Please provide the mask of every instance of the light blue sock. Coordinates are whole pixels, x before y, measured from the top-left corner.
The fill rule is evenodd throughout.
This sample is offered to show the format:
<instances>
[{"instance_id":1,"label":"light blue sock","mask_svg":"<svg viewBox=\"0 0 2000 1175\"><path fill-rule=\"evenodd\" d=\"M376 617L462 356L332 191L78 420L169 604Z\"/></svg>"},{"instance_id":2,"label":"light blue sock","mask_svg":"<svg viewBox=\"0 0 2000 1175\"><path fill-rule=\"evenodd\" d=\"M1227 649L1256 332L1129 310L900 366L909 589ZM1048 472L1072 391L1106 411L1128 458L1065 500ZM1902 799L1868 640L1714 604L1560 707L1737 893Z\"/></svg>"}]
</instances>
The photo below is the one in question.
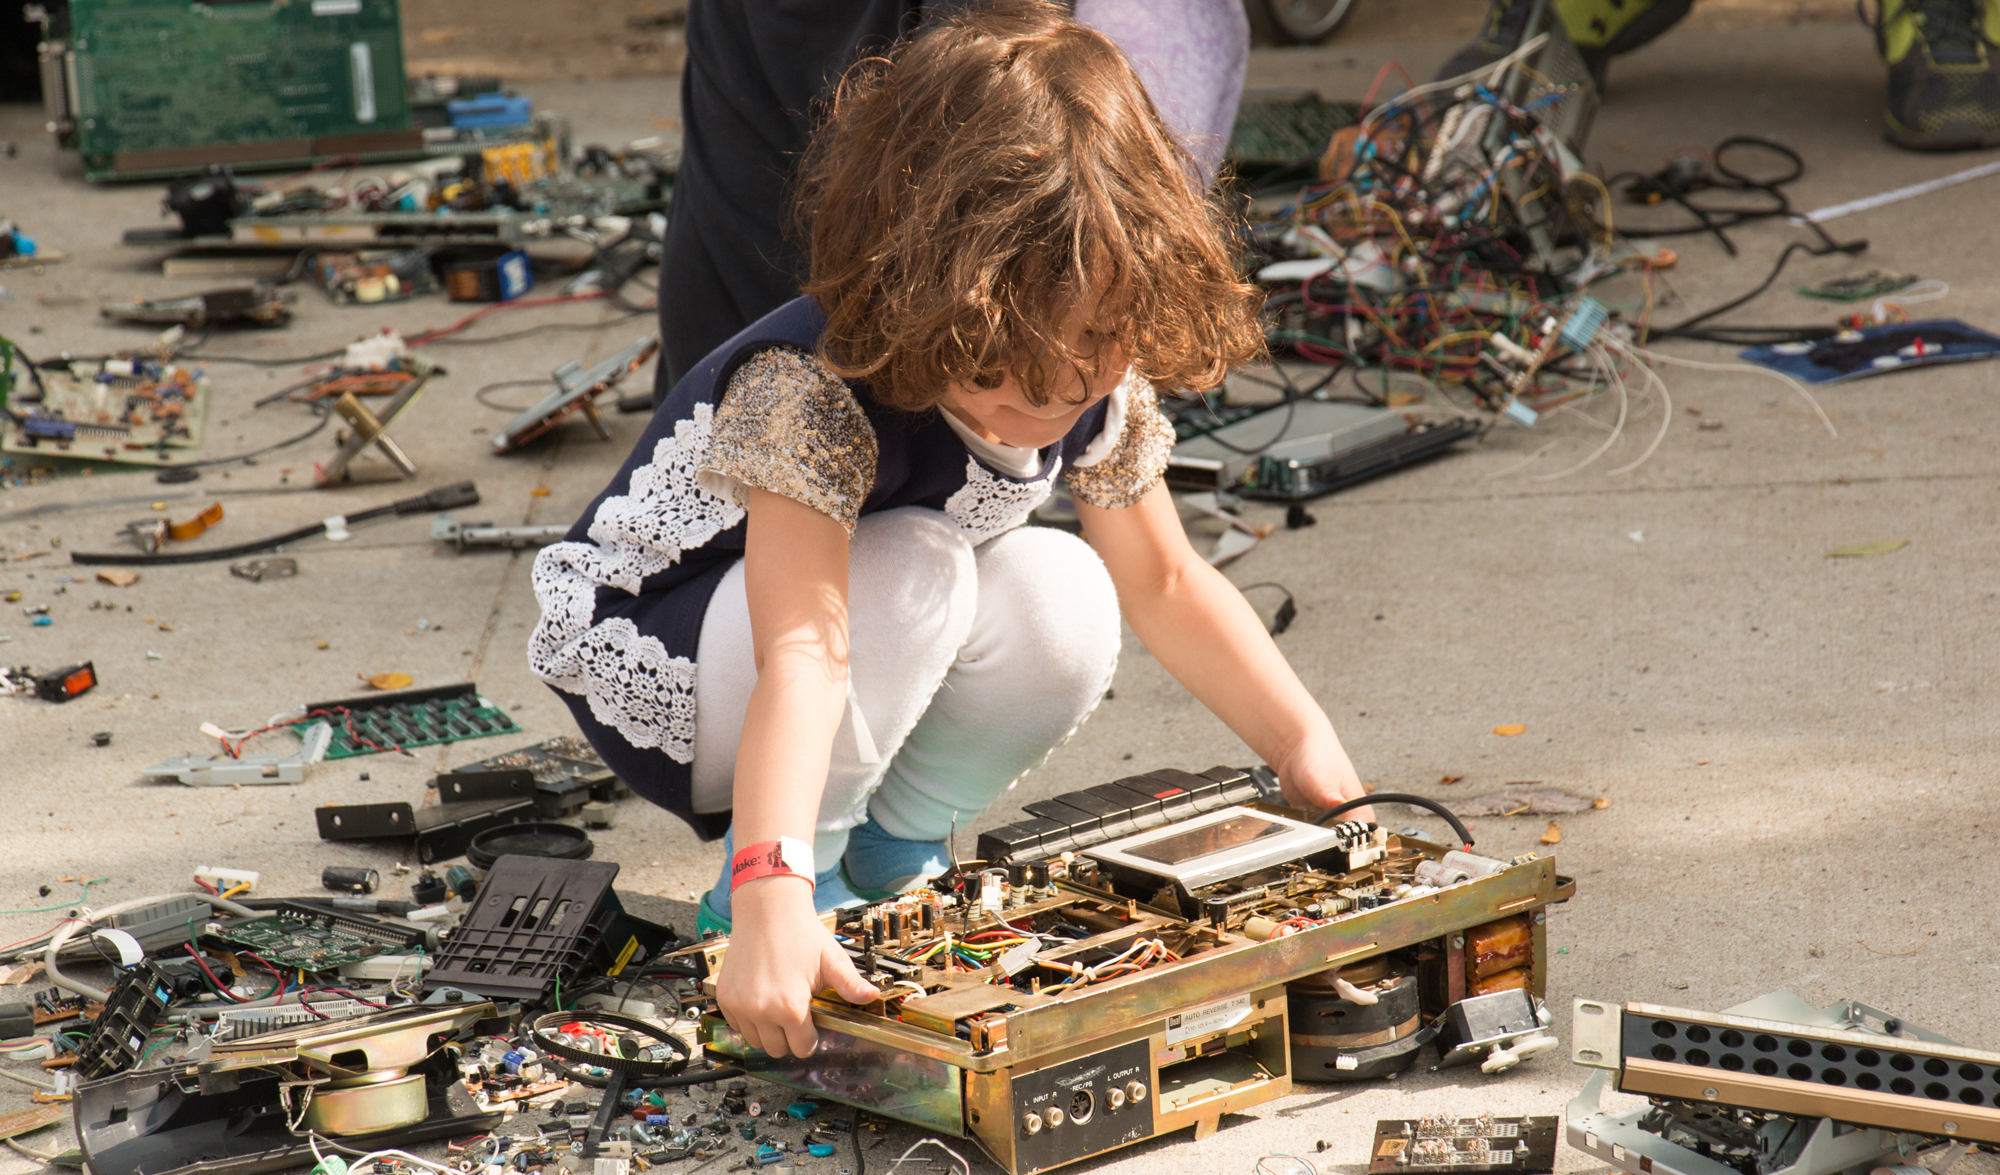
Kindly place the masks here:
<instances>
[{"instance_id":1,"label":"light blue sock","mask_svg":"<svg viewBox=\"0 0 2000 1175\"><path fill-rule=\"evenodd\" d=\"M943 874L952 864L946 841L910 841L891 836L872 815L867 822L851 830L843 860L847 881L858 891L881 894L903 891L923 880Z\"/></svg>"},{"instance_id":2,"label":"light blue sock","mask_svg":"<svg viewBox=\"0 0 2000 1175\"><path fill-rule=\"evenodd\" d=\"M862 899L852 890L841 876L840 864L837 860L833 867L816 875L814 895L815 909L820 912L862 903ZM731 921L731 867L734 855L733 828L724 838L722 867L717 881L706 896L704 903L713 914L725 922Z\"/></svg>"}]
</instances>

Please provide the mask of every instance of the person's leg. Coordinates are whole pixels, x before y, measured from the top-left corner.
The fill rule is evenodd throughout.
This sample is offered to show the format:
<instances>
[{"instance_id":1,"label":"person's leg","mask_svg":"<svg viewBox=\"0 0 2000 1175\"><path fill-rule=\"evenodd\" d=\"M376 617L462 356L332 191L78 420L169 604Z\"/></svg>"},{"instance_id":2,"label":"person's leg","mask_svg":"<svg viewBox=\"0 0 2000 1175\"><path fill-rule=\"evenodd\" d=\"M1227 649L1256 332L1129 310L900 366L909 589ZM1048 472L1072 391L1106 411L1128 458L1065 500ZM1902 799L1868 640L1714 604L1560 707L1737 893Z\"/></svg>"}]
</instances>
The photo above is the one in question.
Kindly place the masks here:
<instances>
[{"instance_id":1,"label":"person's leg","mask_svg":"<svg viewBox=\"0 0 2000 1175\"><path fill-rule=\"evenodd\" d=\"M1551 0L1564 29L1600 87L1610 58L1644 45L1681 20L1690 10L1693 0ZM1504 57L1520 46L1527 21L1539 0L1494 0L1479 35L1444 64L1437 76L1441 78L1461 76Z\"/></svg>"},{"instance_id":2,"label":"person's leg","mask_svg":"<svg viewBox=\"0 0 2000 1175\"><path fill-rule=\"evenodd\" d=\"M836 738L815 836L815 858L821 869L815 904L825 910L852 899L837 875L850 828L867 820L869 797L879 786L893 753L917 723L973 630L977 598L975 554L960 529L940 512L904 508L863 517L850 544L848 600L851 680L865 727L879 754L866 761L860 752L852 706ZM697 656L693 805L697 812L720 812L731 808L736 751L757 674L741 563L720 581L705 616ZM729 917L728 856L724 859L722 876L702 904L705 924L726 924Z\"/></svg>"},{"instance_id":3,"label":"person's leg","mask_svg":"<svg viewBox=\"0 0 2000 1175\"><path fill-rule=\"evenodd\" d=\"M846 859L847 879L857 890L876 894L900 890L949 866L949 837L967 826L1026 772L1038 765L1090 715L1111 683L1122 636L1115 591L1099 557L1080 539L1055 529L1028 527L1005 533L976 549L978 595L975 619L940 688L895 754L868 805L870 819L850 836Z\"/></svg>"},{"instance_id":4,"label":"person's leg","mask_svg":"<svg viewBox=\"0 0 2000 1175\"><path fill-rule=\"evenodd\" d=\"M1221 162L1243 90L1250 36L1249 22L1240 0L1076 0L1075 20L1100 32L1118 45L1134 68L1163 119L1197 161L1205 183L1213 182Z\"/></svg>"},{"instance_id":5,"label":"person's leg","mask_svg":"<svg viewBox=\"0 0 2000 1175\"><path fill-rule=\"evenodd\" d=\"M2000 42L2000 0L1880 0L1876 19L1878 46L1888 71L1885 137L1900 146L1921 150L1962 150L2000 145L2000 78L1996 78L1992 56Z\"/></svg>"}]
</instances>

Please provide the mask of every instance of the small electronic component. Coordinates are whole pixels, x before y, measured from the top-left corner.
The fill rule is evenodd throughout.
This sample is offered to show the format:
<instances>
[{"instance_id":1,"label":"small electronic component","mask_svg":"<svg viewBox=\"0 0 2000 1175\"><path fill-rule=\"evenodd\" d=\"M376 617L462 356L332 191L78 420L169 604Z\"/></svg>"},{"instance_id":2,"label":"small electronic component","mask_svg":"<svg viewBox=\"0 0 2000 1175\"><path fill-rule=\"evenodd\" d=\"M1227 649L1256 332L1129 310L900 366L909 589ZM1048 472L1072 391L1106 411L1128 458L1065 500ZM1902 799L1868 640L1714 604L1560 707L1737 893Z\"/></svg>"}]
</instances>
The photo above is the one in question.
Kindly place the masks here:
<instances>
[{"instance_id":1,"label":"small electronic component","mask_svg":"<svg viewBox=\"0 0 2000 1175\"><path fill-rule=\"evenodd\" d=\"M380 886L380 875L377 870L365 867L327 866L322 871L322 888L334 891L355 894L373 894Z\"/></svg>"},{"instance_id":2,"label":"small electronic component","mask_svg":"<svg viewBox=\"0 0 2000 1175\"><path fill-rule=\"evenodd\" d=\"M148 1035L161 1022L174 998L174 986L150 963L143 959L121 971L102 1012L96 1018L89 1036L77 1051L77 1068L89 1078L102 1078L134 1066L144 1052Z\"/></svg>"},{"instance_id":3,"label":"small electronic component","mask_svg":"<svg viewBox=\"0 0 2000 1175\"><path fill-rule=\"evenodd\" d=\"M523 250L513 249L495 258L448 263L444 269L444 284L449 300L459 302L510 302L522 296L533 286L533 276L529 255Z\"/></svg>"},{"instance_id":4,"label":"small electronic component","mask_svg":"<svg viewBox=\"0 0 2000 1175\"><path fill-rule=\"evenodd\" d=\"M1404 1173L1507 1173L1513 1175L1549 1175L1553 1170L1558 1120L1555 1116L1497 1117L1489 1113L1474 1117L1427 1116L1416 1120L1378 1120L1368 1175L1400 1175Z\"/></svg>"},{"instance_id":5,"label":"small electronic component","mask_svg":"<svg viewBox=\"0 0 2000 1175\"><path fill-rule=\"evenodd\" d=\"M43 700L60 703L69 701L94 688L99 683L92 661L34 676L35 695Z\"/></svg>"},{"instance_id":6,"label":"small electronic component","mask_svg":"<svg viewBox=\"0 0 2000 1175\"><path fill-rule=\"evenodd\" d=\"M309 271L329 297L340 303L370 304L407 299L436 289L428 256L422 249L373 250L350 253L320 253L313 258Z\"/></svg>"}]
</instances>

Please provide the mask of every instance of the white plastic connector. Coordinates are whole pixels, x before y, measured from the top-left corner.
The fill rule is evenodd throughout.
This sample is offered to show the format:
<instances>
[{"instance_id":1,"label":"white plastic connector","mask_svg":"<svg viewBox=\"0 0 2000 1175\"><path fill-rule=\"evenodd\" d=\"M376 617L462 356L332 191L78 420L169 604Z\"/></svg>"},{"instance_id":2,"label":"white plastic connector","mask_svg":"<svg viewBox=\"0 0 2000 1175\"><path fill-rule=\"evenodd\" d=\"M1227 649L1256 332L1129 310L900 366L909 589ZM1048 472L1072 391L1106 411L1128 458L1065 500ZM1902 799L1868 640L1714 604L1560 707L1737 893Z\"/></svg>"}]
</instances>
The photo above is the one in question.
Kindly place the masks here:
<instances>
[{"instance_id":1,"label":"white plastic connector","mask_svg":"<svg viewBox=\"0 0 2000 1175\"><path fill-rule=\"evenodd\" d=\"M1538 1033L1516 1039L1505 1047L1494 1049L1482 1063L1481 1068L1484 1073L1491 1074L1503 1072L1516 1066L1523 1061L1537 1054L1555 1049L1559 1043L1555 1037L1546 1034Z\"/></svg>"},{"instance_id":2,"label":"white plastic connector","mask_svg":"<svg viewBox=\"0 0 2000 1175\"><path fill-rule=\"evenodd\" d=\"M194 878L213 887L219 892L224 892L238 885L247 885L253 889L262 876L258 871L223 868L210 865L197 865L193 874Z\"/></svg>"}]
</instances>

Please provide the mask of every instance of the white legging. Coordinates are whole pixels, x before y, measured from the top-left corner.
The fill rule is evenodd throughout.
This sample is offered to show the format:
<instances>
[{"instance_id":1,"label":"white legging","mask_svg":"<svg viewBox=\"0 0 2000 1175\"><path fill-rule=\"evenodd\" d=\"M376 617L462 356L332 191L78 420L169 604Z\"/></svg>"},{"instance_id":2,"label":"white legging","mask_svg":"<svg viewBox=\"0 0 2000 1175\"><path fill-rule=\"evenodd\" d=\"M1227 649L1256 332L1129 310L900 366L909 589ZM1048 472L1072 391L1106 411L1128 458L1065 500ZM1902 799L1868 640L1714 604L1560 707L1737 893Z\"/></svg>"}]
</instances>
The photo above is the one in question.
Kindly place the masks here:
<instances>
[{"instance_id":1,"label":"white legging","mask_svg":"<svg viewBox=\"0 0 2000 1175\"><path fill-rule=\"evenodd\" d=\"M1088 717L1110 684L1122 635L1115 593L1102 561L1080 538L1048 528L1017 528L974 547L955 523L937 510L905 508L865 516L851 539L849 573L850 682L877 760L865 763L857 745L852 705L837 737L816 827L815 856L823 870L840 861L849 830L873 817L891 836L914 841L942 841L969 824L1027 771L1039 764ZM740 561L721 579L704 619L697 658L693 808L699 813L731 809L736 752L756 674L743 567Z\"/></svg>"}]
</instances>

